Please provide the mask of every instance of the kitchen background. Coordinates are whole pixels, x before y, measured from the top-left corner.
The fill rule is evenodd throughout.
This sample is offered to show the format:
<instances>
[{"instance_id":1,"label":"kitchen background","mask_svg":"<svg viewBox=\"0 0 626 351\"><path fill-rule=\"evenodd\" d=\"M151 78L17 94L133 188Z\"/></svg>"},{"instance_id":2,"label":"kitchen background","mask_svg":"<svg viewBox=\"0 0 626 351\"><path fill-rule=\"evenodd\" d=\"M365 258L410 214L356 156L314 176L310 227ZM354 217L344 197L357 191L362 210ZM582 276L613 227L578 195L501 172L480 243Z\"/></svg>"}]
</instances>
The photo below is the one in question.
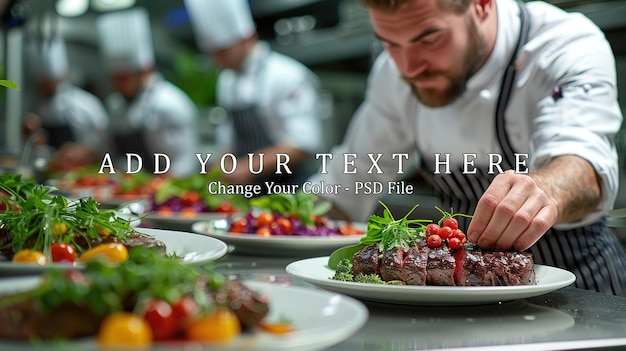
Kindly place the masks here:
<instances>
[{"instance_id":1,"label":"kitchen background","mask_svg":"<svg viewBox=\"0 0 626 351\"><path fill-rule=\"evenodd\" d=\"M143 6L150 11L158 69L171 81L185 90L201 109L201 134L206 153L211 151L214 126L224 118L224 112L214 106L214 86L217 70L207 56L199 53L181 0L0 0L1 25L0 40L0 77L17 82L21 90L0 90L0 170L13 169L19 166L19 157L22 152L20 131L23 97L30 90L24 65L23 44L28 37L40 33L59 32L66 38L71 66L71 81L102 98L111 90L98 53L95 19L99 14L129 6ZM261 39L268 41L275 50L296 58L307 65L319 75L323 92L322 112L327 149L340 141L353 112L362 99L371 62L381 49L381 45L374 37L367 13L357 0L250 0L251 5ZM567 10L584 13L604 30L616 54L621 107L626 108L626 23L626 1L562 0L549 0L554 4ZM383 200L402 214L417 201L424 208L432 208L437 204L427 188L420 188L418 197L392 197ZM618 139L623 184L615 208L626 207L626 132L621 132ZM410 179L418 183L420 179Z\"/></svg>"}]
</instances>

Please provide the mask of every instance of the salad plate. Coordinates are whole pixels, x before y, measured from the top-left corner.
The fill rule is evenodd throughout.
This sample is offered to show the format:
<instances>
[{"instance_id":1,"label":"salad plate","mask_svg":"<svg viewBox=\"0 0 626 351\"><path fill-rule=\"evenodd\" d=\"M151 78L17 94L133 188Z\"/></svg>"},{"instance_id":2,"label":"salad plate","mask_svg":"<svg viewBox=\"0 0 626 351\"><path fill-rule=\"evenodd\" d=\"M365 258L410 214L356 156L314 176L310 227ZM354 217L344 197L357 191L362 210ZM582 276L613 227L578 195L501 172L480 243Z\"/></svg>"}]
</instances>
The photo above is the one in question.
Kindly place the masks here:
<instances>
[{"instance_id":1,"label":"salad plate","mask_svg":"<svg viewBox=\"0 0 626 351\"><path fill-rule=\"evenodd\" d=\"M195 222L225 219L233 215L228 213L214 212L200 212L192 214L187 214L176 212L165 214L157 212L150 212L141 217L145 222L149 223L151 227L162 229L186 231L192 231L192 226Z\"/></svg>"},{"instance_id":2,"label":"salad plate","mask_svg":"<svg viewBox=\"0 0 626 351\"><path fill-rule=\"evenodd\" d=\"M470 305L495 303L539 296L570 285L575 281L575 275L568 271L554 267L542 265L535 265L536 285L508 286L467 287L455 286L420 286L398 285L385 285L340 281L331 279L336 272L327 265L329 257L315 257L292 262L286 268L288 275L318 287L366 300L394 304L427 305Z\"/></svg>"},{"instance_id":3,"label":"salad plate","mask_svg":"<svg viewBox=\"0 0 626 351\"><path fill-rule=\"evenodd\" d=\"M217 239L193 233L149 228L134 228L139 232L152 236L161 241L166 245L166 250L167 254L174 254L180 257L183 262L190 264L201 264L213 261L225 255L228 249L227 245L223 242ZM24 263L16 264L0 257L0 275L11 275L38 274L48 267L62 268L66 269L80 267L80 265L72 265L56 263L52 263L44 266Z\"/></svg>"},{"instance_id":4,"label":"salad plate","mask_svg":"<svg viewBox=\"0 0 626 351\"><path fill-rule=\"evenodd\" d=\"M220 350L278 351L285 350L312 351L325 349L348 338L358 331L366 323L369 314L367 308L359 301L347 296L306 287L285 286L244 280L244 284L268 297L270 302L270 313L266 318L271 321L287 318L295 330L285 335L274 335L261 332L244 334L231 344L217 345L178 342L155 344L153 350L180 350L185 349ZM97 350L97 346L93 338L74 341L59 341L49 344L38 342L33 344L22 342L0 340L0 349L15 350ZM0 279L0 295L8 294L34 287L39 282L38 277L20 277Z\"/></svg>"},{"instance_id":5,"label":"salad plate","mask_svg":"<svg viewBox=\"0 0 626 351\"><path fill-rule=\"evenodd\" d=\"M283 257L306 256L310 257L329 254L337 248L358 243L363 235L361 234L320 236L294 235L273 235L266 237L253 234L239 233L234 233L228 232L230 222L228 218L221 218L208 221L201 221L195 222L192 226L192 231L199 234L203 234L220 240L230 245L234 246L235 253L253 254L263 256L279 256ZM364 223L356 223L352 222L351 224L365 233L368 226ZM329 226L341 225L346 223L341 221L329 221Z\"/></svg>"}]
</instances>

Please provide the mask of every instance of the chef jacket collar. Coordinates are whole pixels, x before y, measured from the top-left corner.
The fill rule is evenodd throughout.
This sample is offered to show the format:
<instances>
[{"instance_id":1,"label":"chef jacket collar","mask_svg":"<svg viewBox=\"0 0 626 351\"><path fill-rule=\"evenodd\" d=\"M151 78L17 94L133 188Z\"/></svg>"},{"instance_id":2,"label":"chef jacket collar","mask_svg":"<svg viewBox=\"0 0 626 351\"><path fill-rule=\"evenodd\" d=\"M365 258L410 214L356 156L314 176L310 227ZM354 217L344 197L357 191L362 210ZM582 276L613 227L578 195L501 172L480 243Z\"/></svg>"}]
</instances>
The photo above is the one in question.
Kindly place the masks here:
<instances>
[{"instance_id":1,"label":"chef jacket collar","mask_svg":"<svg viewBox=\"0 0 626 351\"><path fill-rule=\"evenodd\" d=\"M498 27L495 45L492 52L486 62L481 69L468 80L466 88L466 92L473 91L479 91L491 86L493 81L499 81L508 63L511 54L515 49L520 30L520 25L519 8L514 0L496 0L496 9L498 17Z\"/></svg>"},{"instance_id":2,"label":"chef jacket collar","mask_svg":"<svg viewBox=\"0 0 626 351\"><path fill-rule=\"evenodd\" d=\"M247 57L244 60L241 67L240 74L257 74L261 69L262 64L266 57L270 54L271 50L269 46L266 42L258 41L254 46Z\"/></svg>"}]
</instances>

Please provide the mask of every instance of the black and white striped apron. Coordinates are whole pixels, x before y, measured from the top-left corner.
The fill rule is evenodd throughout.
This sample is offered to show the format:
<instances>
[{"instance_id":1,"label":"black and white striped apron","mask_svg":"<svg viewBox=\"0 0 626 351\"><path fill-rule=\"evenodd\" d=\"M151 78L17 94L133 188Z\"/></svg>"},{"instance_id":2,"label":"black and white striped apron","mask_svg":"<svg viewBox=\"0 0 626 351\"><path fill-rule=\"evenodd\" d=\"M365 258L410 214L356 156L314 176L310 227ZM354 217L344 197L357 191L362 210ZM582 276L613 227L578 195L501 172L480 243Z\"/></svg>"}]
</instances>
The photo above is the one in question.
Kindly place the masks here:
<instances>
[{"instance_id":1,"label":"black and white striped apron","mask_svg":"<svg viewBox=\"0 0 626 351\"><path fill-rule=\"evenodd\" d=\"M255 154L254 157L258 157L258 151L263 148L268 147L276 143L273 140L259 108L256 104L251 104L245 107L228 109L228 114L233 123L235 139L234 149L236 157L246 157L251 153ZM256 177L253 183L258 184L268 181L283 184L297 184L303 180L301 167L288 165L293 174L277 174L266 176ZM267 56L263 60L255 83L260 95L264 90L259 82L262 81L261 73L267 73L267 70L263 70ZM237 89L237 83L233 86ZM261 188L266 190L266 186Z\"/></svg>"},{"instance_id":2,"label":"black and white striped apron","mask_svg":"<svg viewBox=\"0 0 626 351\"><path fill-rule=\"evenodd\" d=\"M529 250L534 256L536 263L559 267L570 271L576 275L575 287L622 296L626 296L626 255L619 241L606 225L604 219L587 226L568 230L557 230L552 228L535 244ZM460 170L454 170L447 174L443 173L435 174L432 166L422 161L421 174L430 185L446 210L452 209L457 213L473 213L479 199L496 175L478 168L476 174L465 174ZM495 120L497 139L503 153L503 169L510 169L514 162L515 152L506 132L504 115L514 84L517 65L517 54L528 38L530 23L529 13L524 4L520 2L520 11L521 27L517 45L504 74L496 107ZM467 228L468 221L460 218L461 225Z\"/></svg>"}]
</instances>

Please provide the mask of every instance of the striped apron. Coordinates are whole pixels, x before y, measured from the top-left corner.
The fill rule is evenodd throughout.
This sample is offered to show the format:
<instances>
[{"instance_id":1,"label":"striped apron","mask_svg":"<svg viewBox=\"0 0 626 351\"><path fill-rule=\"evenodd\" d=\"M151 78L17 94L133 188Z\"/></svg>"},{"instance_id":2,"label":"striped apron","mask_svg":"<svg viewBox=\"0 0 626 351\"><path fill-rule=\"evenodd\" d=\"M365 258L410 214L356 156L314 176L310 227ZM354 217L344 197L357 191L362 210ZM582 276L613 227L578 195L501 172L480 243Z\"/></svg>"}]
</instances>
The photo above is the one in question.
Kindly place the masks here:
<instances>
[{"instance_id":1,"label":"striped apron","mask_svg":"<svg viewBox=\"0 0 626 351\"><path fill-rule=\"evenodd\" d=\"M232 121L234 129L235 141L234 149L236 157L247 157L248 154L253 153L255 157L259 157L257 154L260 149L268 147L276 143L272 140L270 132L256 104L251 104L245 107L228 109L228 114ZM304 180L303 167L288 165L293 174L277 174L255 177L252 183L257 184L262 184L265 182L274 182L278 184L297 184ZM256 87L260 87L258 82L262 79L257 79ZM266 72L268 70L259 69L259 72ZM264 191L268 189L264 186L262 188ZM265 58L261 65L265 65ZM259 93L265 90L258 89ZM257 78L262 78L260 73Z\"/></svg>"},{"instance_id":2,"label":"striped apron","mask_svg":"<svg viewBox=\"0 0 626 351\"><path fill-rule=\"evenodd\" d=\"M572 272L576 277L575 286L581 288L626 297L626 255L618 239L605 224L605 218L597 222L584 227L566 230L549 229L543 237L528 250L533 254L536 263L559 267ZM449 174L434 174L434 167L422 161L421 174L432 187L435 194L447 210L453 209L457 213L473 213L479 199L495 176L478 167L476 174L463 174L462 170L454 170ZM515 152L506 132L504 115L515 82L517 54L528 38L530 23L529 13L524 4L520 2L521 29L517 45L502 79L499 98L496 105L495 120L497 139L503 153L503 169L512 168ZM461 226L467 227L469 220L458 217Z\"/></svg>"}]
</instances>

